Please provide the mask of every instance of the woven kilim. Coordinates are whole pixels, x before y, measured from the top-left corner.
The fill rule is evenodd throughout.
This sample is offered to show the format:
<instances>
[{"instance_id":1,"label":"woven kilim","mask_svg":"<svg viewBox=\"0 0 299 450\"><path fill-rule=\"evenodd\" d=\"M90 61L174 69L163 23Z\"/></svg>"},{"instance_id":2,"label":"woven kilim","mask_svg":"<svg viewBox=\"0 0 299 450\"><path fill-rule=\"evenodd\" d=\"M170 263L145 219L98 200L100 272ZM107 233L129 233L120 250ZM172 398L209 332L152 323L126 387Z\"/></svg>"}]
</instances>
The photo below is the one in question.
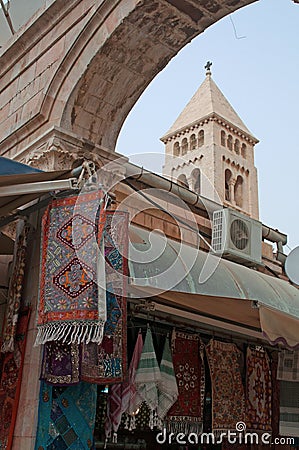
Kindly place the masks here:
<instances>
[{"instance_id":1,"label":"woven kilim","mask_svg":"<svg viewBox=\"0 0 299 450\"><path fill-rule=\"evenodd\" d=\"M104 329L104 335L102 343L99 345L92 343L82 345L82 362L81 369L82 379L88 382L100 384L109 384L122 382L124 378L126 367L126 307L127 275L128 271L127 264L128 240L128 213L119 211L107 211L105 228L103 234L106 264L105 265L107 293L107 319Z\"/></svg>"},{"instance_id":2,"label":"woven kilim","mask_svg":"<svg viewBox=\"0 0 299 450\"><path fill-rule=\"evenodd\" d=\"M60 388L48 385L44 382L41 383L37 434L35 448L37 450L90 450L93 446L93 436L95 421L97 394L97 386L86 383L80 383L76 385L65 388Z\"/></svg>"},{"instance_id":3,"label":"woven kilim","mask_svg":"<svg viewBox=\"0 0 299 450\"><path fill-rule=\"evenodd\" d=\"M246 422L248 431L249 430L264 432L271 432L272 398L271 375L270 362L267 353L262 349L252 349L248 346L247 351L246 366L247 370L246 379L246 408L247 418Z\"/></svg>"},{"instance_id":4,"label":"woven kilim","mask_svg":"<svg viewBox=\"0 0 299 450\"><path fill-rule=\"evenodd\" d=\"M176 331L173 331L172 340L172 359L178 387L178 399L170 409L167 414L166 418L168 431L176 434L183 433L187 435L191 433L201 434L203 425L203 412L205 385L205 372L203 358L203 344L198 335L189 334Z\"/></svg>"},{"instance_id":5,"label":"woven kilim","mask_svg":"<svg viewBox=\"0 0 299 450\"><path fill-rule=\"evenodd\" d=\"M208 360L212 385L212 427L214 435L220 435L221 432L236 431L236 424L239 422L245 422L245 399L244 390L242 382L239 361L241 353L235 344L222 342L212 339L206 347L206 352Z\"/></svg>"},{"instance_id":6,"label":"woven kilim","mask_svg":"<svg viewBox=\"0 0 299 450\"><path fill-rule=\"evenodd\" d=\"M12 447L12 442L14 429L17 413L20 391L23 365L25 353L26 337L29 319L29 310L20 312L17 324L14 348L15 351L0 355L3 359L1 366L0 391L0 409L1 413L0 428L0 449L10 450Z\"/></svg>"},{"instance_id":7,"label":"woven kilim","mask_svg":"<svg viewBox=\"0 0 299 450\"><path fill-rule=\"evenodd\" d=\"M94 342L101 343L104 325L106 318L106 299L102 289L97 287L98 273L99 249L106 213L102 205L98 219L97 217L99 206L103 204L101 191L94 191L76 196L54 200L44 214L42 224L42 249L40 291L36 344L44 344L45 342L58 340L66 343Z\"/></svg>"}]
</instances>

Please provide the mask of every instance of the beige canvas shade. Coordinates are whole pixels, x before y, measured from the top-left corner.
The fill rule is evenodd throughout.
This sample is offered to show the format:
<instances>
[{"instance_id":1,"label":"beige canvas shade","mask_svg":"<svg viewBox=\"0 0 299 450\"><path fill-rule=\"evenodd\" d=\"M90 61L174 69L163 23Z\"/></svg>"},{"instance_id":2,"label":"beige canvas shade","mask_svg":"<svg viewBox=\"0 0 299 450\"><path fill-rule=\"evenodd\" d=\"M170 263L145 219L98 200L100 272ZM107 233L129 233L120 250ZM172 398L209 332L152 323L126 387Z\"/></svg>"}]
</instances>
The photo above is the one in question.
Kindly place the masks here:
<instances>
[{"instance_id":1,"label":"beige canvas shade","mask_svg":"<svg viewBox=\"0 0 299 450\"><path fill-rule=\"evenodd\" d=\"M293 349L295 348L299 348L299 323L298 319L276 309L268 308L260 304L259 310L260 322L262 331L265 337L274 345L278 343L281 343Z\"/></svg>"}]
</instances>

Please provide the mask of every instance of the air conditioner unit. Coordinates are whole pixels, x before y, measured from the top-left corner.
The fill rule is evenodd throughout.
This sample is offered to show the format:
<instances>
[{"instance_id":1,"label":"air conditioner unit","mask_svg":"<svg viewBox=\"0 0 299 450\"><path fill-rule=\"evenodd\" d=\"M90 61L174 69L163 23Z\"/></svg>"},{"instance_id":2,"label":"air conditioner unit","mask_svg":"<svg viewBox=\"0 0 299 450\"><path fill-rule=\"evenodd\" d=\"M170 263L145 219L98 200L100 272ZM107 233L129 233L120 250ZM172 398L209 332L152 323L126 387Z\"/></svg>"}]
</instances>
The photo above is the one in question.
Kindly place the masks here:
<instances>
[{"instance_id":1,"label":"air conditioner unit","mask_svg":"<svg viewBox=\"0 0 299 450\"><path fill-rule=\"evenodd\" d=\"M253 219L230 208L226 208L213 213L212 246L214 253L221 256L222 255L231 260L242 263L246 265L256 265L261 264L262 230L262 223Z\"/></svg>"}]
</instances>

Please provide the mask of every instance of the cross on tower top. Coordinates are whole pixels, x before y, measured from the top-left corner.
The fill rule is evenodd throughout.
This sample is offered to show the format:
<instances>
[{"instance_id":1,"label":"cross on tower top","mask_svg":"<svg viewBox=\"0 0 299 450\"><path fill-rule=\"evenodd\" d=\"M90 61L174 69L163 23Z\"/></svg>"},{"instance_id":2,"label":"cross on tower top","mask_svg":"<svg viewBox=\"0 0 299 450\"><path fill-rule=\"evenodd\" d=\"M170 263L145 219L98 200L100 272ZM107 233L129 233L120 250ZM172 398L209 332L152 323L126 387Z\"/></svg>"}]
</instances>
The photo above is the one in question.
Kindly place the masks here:
<instances>
[{"instance_id":1,"label":"cross on tower top","mask_svg":"<svg viewBox=\"0 0 299 450\"><path fill-rule=\"evenodd\" d=\"M206 75L211 75L211 72L210 67L212 66L212 62L208 61L204 67L206 70Z\"/></svg>"}]
</instances>

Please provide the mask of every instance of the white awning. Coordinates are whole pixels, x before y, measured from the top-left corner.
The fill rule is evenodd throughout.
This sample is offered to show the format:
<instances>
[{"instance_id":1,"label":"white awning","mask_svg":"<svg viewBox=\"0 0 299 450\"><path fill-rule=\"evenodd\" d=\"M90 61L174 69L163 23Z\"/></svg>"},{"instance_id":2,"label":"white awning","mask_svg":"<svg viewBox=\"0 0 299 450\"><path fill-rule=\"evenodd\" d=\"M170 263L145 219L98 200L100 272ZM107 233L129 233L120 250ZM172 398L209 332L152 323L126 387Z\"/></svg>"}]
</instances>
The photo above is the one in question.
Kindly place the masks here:
<instances>
[{"instance_id":1,"label":"white awning","mask_svg":"<svg viewBox=\"0 0 299 450\"><path fill-rule=\"evenodd\" d=\"M161 236L160 234L132 226L130 231L134 234L131 245L129 263L130 274L132 281L131 289L134 295L152 295L167 303L191 311L196 311L237 324L242 324L245 328L260 329L271 343L282 342L292 348L299 343L299 290L286 281L257 271L224 259L219 258L192 247Z\"/></svg>"}]
</instances>

